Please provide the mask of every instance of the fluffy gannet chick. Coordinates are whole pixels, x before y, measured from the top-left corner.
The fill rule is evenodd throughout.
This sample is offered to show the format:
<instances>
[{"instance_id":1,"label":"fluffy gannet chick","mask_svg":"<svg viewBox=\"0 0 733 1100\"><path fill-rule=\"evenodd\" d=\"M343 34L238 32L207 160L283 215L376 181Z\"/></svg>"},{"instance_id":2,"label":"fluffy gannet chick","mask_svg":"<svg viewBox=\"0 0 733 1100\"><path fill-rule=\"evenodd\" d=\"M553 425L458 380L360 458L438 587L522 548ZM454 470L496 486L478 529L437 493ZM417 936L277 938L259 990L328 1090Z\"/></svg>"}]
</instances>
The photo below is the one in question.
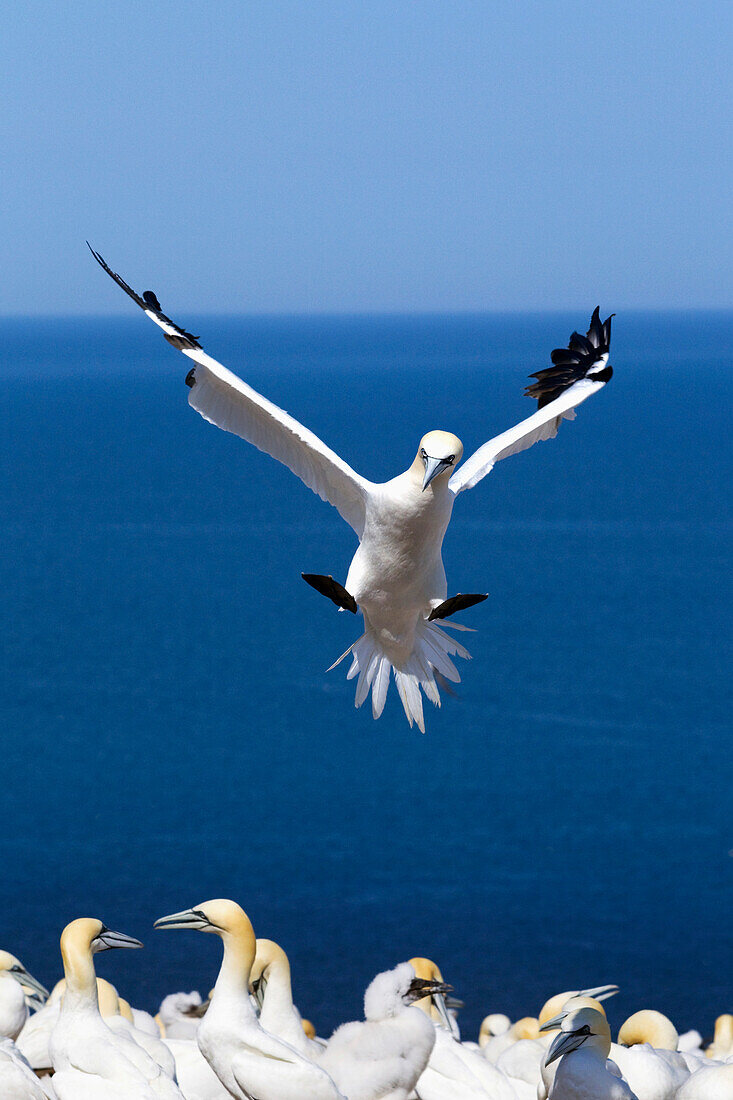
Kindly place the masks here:
<instances>
[{"instance_id":1,"label":"fluffy gannet chick","mask_svg":"<svg viewBox=\"0 0 733 1100\"><path fill-rule=\"evenodd\" d=\"M259 1005L259 1023L265 1030L283 1040L310 1059L317 1059L323 1054L323 1048L307 1036L300 1016L293 1003L289 960L284 950L276 942L257 937L255 957L250 976L250 987Z\"/></svg>"},{"instance_id":2,"label":"fluffy gannet chick","mask_svg":"<svg viewBox=\"0 0 733 1100\"><path fill-rule=\"evenodd\" d=\"M410 963L402 963L392 970L377 975L367 988L364 999L364 1022L345 1023L335 1031L318 1062L330 1075L341 1092L350 1100L407 1100L428 1063L435 1041L435 1027L423 1012L413 1007L415 1002L430 993L449 990L445 983L418 979Z\"/></svg>"},{"instance_id":3,"label":"fluffy gannet chick","mask_svg":"<svg viewBox=\"0 0 733 1100\"><path fill-rule=\"evenodd\" d=\"M619 1031L618 1042L612 1046L611 1056L640 1100L673 1100L679 1087L687 1080L690 1071L685 1057L677 1052L678 1033L671 1021L661 1013L654 1010L640 1010L626 1020Z\"/></svg>"},{"instance_id":4,"label":"fluffy gannet chick","mask_svg":"<svg viewBox=\"0 0 733 1100\"><path fill-rule=\"evenodd\" d=\"M594 1008L579 1008L567 1014L547 1053L545 1064L549 1066L558 1059L559 1063L549 1094L549 1100L634 1100L638 1099L627 1084L609 1070L606 1064L611 1047L611 1035L609 1026L604 1014Z\"/></svg>"},{"instance_id":5,"label":"fluffy gannet chick","mask_svg":"<svg viewBox=\"0 0 733 1100\"><path fill-rule=\"evenodd\" d=\"M14 1041L19 1035L30 1015L27 999L26 988L34 993L41 1005L48 999L49 994L45 987L33 977L15 956L6 951L0 951L0 1037L7 1037Z\"/></svg>"},{"instance_id":6,"label":"fluffy gannet chick","mask_svg":"<svg viewBox=\"0 0 733 1100\"><path fill-rule=\"evenodd\" d=\"M100 1014L93 955L101 951L116 948L141 948L140 941L109 929L98 919L80 918L66 926L61 937L61 950L66 983L58 1019L51 1036L50 1050L54 1073L53 1086L59 1100L185 1100L175 1083L165 1075L158 1064L130 1038L111 1031Z\"/></svg>"},{"instance_id":7,"label":"fluffy gannet chick","mask_svg":"<svg viewBox=\"0 0 733 1100\"><path fill-rule=\"evenodd\" d=\"M204 352L196 338L164 315L153 291L140 296L92 249L96 261L163 331L167 341L195 364L186 377L190 405L210 422L237 435L286 465L312 490L335 507L360 539L344 587L330 576L303 574L305 580L341 608L363 615L364 633L346 652L354 657L348 678L358 675L355 702L359 707L371 691L373 717L381 715L392 673L410 726L414 722L424 731L421 690L436 706L440 703L435 673L457 682L460 678L451 656L470 657L467 651L438 627L437 622L487 597L483 594L448 596L442 557L442 543L457 495L477 484L500 460L556 435L561 420L574 418L574 409L606 384L613 372L608 363L612 317L602 323L596 307L586 337L573 332L568 348L552 351L552 367L537 372L525 395L539 402L536 413L484 444L457 470L464 448L452 432L432 431L423 436L410 469L384 483L374 483L358 474L316 436Z\"/></svg>"},{"instance_id":8,"label":"fluffy gannet chick","mask_svg":"<svg viewBox=\"0 0 733 1100\"><path fill-rule=\"evenodd\" d=\"M195 1039L200 1022L200 1016L191 1011L201 1006L202 1000L199 991L192 991L188 994L181 992L170 994L164 998L159 1008L160 1025L162 1034L165 1038L176 1039Z\"/></svg>"},{"instance_id":9,"label":"fluffy gannet chick","mask_svg":"<svg viewBox=\"0 0 733 1100\"><path fill-rule=\"evenodd\" d=\"M237 1100L342 1100L336 1087L326 1072L283 1041L271 1035L261 1027L249 996L249 982L256 951L255 935L250 920L239 905L229 899L217 899L201 903L194 908L161 918L154 923L157 929L190 929L217 934L223 943L223 960L210 1005L198 1028L197 1041L201 1052L222 1083Z\"/></svg>"}]
</instances>

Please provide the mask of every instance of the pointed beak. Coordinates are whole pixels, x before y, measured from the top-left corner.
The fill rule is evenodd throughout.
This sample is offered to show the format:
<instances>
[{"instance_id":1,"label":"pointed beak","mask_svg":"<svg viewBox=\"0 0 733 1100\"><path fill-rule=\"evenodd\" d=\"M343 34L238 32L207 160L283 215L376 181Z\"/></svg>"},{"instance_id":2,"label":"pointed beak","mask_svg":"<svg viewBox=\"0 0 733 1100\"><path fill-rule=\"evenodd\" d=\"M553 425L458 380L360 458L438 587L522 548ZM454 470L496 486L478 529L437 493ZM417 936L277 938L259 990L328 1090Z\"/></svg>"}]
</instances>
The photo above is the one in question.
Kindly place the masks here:
<instances>
[{"instance_id":1,"label":"pointed beak","mask_svg":"<svg viewBox=\"0 0 733 1100\"><path fill-rule=\"evenodd\" d=\"M138 949L143 947L142 942L137 939L122 933L106 929L97 938L103 949L109 949L132 948Z\"/></svg>"},{"instance_id":2,"label":"pointed beak","mask_svg":"<svg viewBox=\"0 0 733 1100\"><path fill-rule=\"evenodd\" d=\"M425 466L425 473L422 488L423 493L435 477L443 470L451 466L446 460L434 458L430 456L426 456L424 460Z\"/></svg>"},{"instance_id":3,"label":"pointed beak","mask_svg":"<svg viewBox=\"0 0 733 1100\"><path fill-rule=\"evenodd\" d=\"M50 995L48 990L26 970L13 975L25 990L29 990L44 1004Z\"/></svg>"},{"instance_id":4,"label":"pointed beak","mask_svg":"<svg viewBox=\"0 0 733 1100\"><path fill-rule=\"evenodd\" d=\"M581 991L578 996L590 997L600 1001L606 1000L620 991L618 985L610 984Z\"/></svg>"},{"instance_id":5,"label":"pointed beak","mask_svg":"<svg viewBox=\"0 0 733 1100\"><path fill-rule=\"evenodd\" d=\"M410 1001L420 1000L426 997L438 994L446 994L453 991L453 987L450 985L441 981L433 979L423 979L415 977L412 981L408 990L407 997Z\"/></svg>"},{"instance_id":6,"label":"pointed beak","mask_svg":"<svg viewBox=\"0 0 733 1100\"><path fill-rule=\"evenodd\" d=\"M190 909L162 917L154 922L154 928L158 930L175 929L179 929L202 930L208 927L208 923L201 915Z\"/></svg>"},{"instance_id":7,"label":"pointed beak","mask_svg":"<svg viewBox=\"0 0 733 1100\"><path fill-rule=\"evenodd\" d=\"M184 1010L183 1015L191 1019L201 1019L207 1012L211 1002L210 998L198 1005L192 1006L191 1008Z\"/></svg>"},{"instance_id":8,"label":"pointed beak","mask_svg":"<svg viewBox=\"0 0 733 1100\"><path fill-rule=\"evenodd\" d=\"M567 1013L562 1013L562 1012L550 1019L540 1026L539 1030L541 1033L559 1029Z\"/></svg>"},{"instance_id":9,"label":"pointed beak","mask_svg":"<svg viewBox=\"0 0 733 1100\"><path fill-rule=\"evenodd\" d=\"M550 1046L544 1063L546 1067L569 1052L578 1049L584 1042L588 1036L587 1032L580 1033L576 1032L561 1032L555 1038Z\"/></svg>"}]
</instances>

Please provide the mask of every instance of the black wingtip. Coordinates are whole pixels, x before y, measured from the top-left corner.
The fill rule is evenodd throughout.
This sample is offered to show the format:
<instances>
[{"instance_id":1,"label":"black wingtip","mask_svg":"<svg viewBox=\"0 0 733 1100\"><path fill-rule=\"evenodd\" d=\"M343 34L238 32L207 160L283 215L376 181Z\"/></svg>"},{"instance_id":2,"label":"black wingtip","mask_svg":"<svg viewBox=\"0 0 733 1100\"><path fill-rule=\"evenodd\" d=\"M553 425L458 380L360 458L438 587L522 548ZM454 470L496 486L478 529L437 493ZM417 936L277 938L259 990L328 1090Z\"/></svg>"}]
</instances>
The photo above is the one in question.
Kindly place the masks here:
<instances>
[{"instance_id":1,"label":"black wingtip","mask_svg":"<svg viewBox=\"0 0 733 1100\"><path fill-rule=\"evenodd\" d=\"M149 290L143 292L143 300L154 310L158 312L162 312L162 308L154 292Z\"/></svg>"},{"instance_id":2,"label":"black wingtip","mask_svg":"<svg viewBox=\"0 0 733 1100\"><path fill-rule=\"evenodd\" d=\"M337 606L356 614L357 610L357 604L353 596L338 582L330 574L329 576L301 573L302 578L317 591L328 598Z\"/></svg>"},{"instance_id":3,"label":"black wingtip","mask_svg":"<svg viewBox=\"0 0 733 1100\"><path fill-rule=\"evenodd\" d=\"M551 353L552 367L538 371L530 375L536 382L526 387L525 395L538 401L539 410L550 403L576 382L589 376L596 381L607 382L613 373L610 367L601 365L600 360L608 356L610 348L612 314L602 322L600 318L600 306L595 306L586 336L573 331L566 348L554 349Z\"/></svg>"}]
</instances>

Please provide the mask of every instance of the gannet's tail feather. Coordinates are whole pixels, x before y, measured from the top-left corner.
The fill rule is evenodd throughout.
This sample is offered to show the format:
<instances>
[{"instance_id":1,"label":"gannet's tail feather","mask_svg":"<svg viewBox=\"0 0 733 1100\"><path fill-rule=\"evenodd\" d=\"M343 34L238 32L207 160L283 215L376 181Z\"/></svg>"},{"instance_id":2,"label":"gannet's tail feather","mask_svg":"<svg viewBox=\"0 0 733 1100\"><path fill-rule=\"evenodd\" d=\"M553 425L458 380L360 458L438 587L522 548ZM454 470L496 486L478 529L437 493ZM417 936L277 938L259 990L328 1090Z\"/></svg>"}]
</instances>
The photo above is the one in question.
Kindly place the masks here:
<instances>
[{"instance_id":1,"label":"gannet's tail feather","mask_svg":"<svg viewBox=\"0 0 733 1100\"><path fill-rule=\"evenodd\" d=\"M425 726L421 691L436 707L441 705L436 673L455 683L460 682L460 675L451 658L455 656L470 660L468 651L433 622L421 618L417 625L413 652L403 667L396 667L384 652L377 637L368 625L365 631L330 667L329 672L348 656L352 655L352 663L347 674L348 680L358 677L354 704L358 709L372 692L372 712L375 719L381 716L387 696L391 673L393 673L397 690L410 726L414 723L424 734ZM453 622L448 625L460 630L471 629Z\"/></svg>"}]
</instances>

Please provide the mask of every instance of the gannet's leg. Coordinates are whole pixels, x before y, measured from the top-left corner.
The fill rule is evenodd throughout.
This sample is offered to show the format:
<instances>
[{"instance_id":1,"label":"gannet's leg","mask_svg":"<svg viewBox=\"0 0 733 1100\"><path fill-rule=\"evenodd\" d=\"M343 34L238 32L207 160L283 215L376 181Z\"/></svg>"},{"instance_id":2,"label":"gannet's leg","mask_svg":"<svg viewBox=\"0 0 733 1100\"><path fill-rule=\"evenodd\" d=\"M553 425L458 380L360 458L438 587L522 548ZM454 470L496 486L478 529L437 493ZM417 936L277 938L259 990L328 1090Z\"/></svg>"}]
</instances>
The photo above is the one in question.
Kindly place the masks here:
<instances>
[{"instance_id":1,"label":"gannet's leg","mask_svg":"<svg viewBox=\"0 0 733 1100\"><path fill-rule=\"evenodd\" d=\"M437 619L445 619L457 612L484 601L488 598L488 594L463 594L459 593L444 601L432 610L428 617L428 621L433 621Z\"/></svg>"},{"instance_id":2,"label":"gannet's leg","mask_svg":"<svg viewBox=\"0 0 733 1100\"><path fill-rule=\"evenodd\" d=\"M317 591L328 598L338 607L356 614L357 606L355 599L344 587L331 576L302 573L302 578Z\"/></svg>"}]
</instances>

